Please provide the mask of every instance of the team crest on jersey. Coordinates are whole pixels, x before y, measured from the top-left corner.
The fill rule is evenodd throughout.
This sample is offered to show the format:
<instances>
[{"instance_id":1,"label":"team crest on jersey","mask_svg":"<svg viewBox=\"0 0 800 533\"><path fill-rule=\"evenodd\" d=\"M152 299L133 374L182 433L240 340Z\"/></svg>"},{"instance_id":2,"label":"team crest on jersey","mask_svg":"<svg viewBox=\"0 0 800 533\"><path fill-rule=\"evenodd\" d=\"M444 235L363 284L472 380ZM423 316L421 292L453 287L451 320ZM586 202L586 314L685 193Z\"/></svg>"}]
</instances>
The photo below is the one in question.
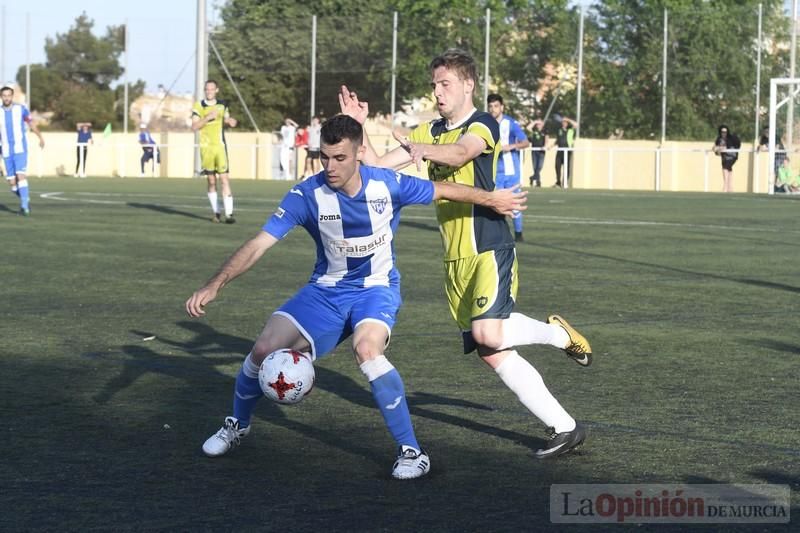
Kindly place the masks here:
<instances>
[{"instance_id":1,"label":"team crest on jersey","mask_svg":"<svg viewBox=\"0 0 800 533\"><path fill-rule=\"evenodd\" d=\"M383 197L373 200L369 200L369 203L372 209L378 214L382 214L384 211L388 203L388 198Z\"/></svg>"},{"instance_id":2,"label":"team crest on jersey","mask_svg":"<svg viewBox=\"0 0 800 533\"><path fill-rule=\"evenodd\" d=\"M488 298L484 296L482 296L478 298L477 297L476 302L479 308L483 308L488 302Z\"/></svg>"}]
</instances>

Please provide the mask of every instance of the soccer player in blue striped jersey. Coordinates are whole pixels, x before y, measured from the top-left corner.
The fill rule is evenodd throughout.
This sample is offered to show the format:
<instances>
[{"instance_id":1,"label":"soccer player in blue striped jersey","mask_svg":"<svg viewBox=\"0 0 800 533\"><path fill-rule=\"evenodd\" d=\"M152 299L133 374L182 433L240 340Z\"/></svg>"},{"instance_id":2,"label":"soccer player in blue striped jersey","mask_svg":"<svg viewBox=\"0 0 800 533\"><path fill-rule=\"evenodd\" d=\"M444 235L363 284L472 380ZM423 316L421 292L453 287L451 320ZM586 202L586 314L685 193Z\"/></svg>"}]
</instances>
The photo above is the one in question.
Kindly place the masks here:
<instances>
[{"instance_id":1,"label":"soccer player in blue striped jersey","mask_svg":"<svg viewBox=\"0 0 800 533\"><path fill-rule=\"evenodd\" d=\"M418 442L412 425L401 376L384 354L401 304L400 275L395 265L394 238L398 228L400 211L405 205L428 204L439 199L480 204L505 214L524 207L524 193L501 190L491 192L452 183L437 183L398 173L392 170L361 165L360 161L364 154L362 126L351 117L340 115L328 120L321 129L321 161L324 171L293 187L258 234L237 250L213 277L186 302L186 310L191 317L203 316L206 305L215 299L220 289L250 268L295 226L302 226L316 243L317 255L314 270L308 283L272 314L245 360L236 380L232 416L227 417L222 428L204 442L203 451L212 458L229 452L250 430L251 414L262 393L258 380L259 366L269 353L286 348L310 353L314 359L324 356L352 335L352 349L361 370L369 382L374 399L399 450L392 471L393 478L406 479L420 477L429 471L431 461Z\"/></svg>"},{"instance_id":2,"label":"soccer player in blue striped jersey","mask_svg":"<svg viewBox=\"0 0 800 533\"><path fill-rule=\"evenodd\" d=\"M44 139L36 126L32 121L30 113L24 105L13 103L14 89L5 85L0 91L0 97L2 101L2 111L0 115L0 138L6 171L6 179L11 187L12 192L19 196L20 202L20 214L27 217L30 213L30 206L28 182L26 178L27 170L28 148L26 133L28 128L38 136L40 148L44 148Z\"/></svg>"},{"instance_id":3,"label":"soccer player in blue striped jersey","mask_svg":"<svg viewBox=\"0 0 800 533\"><path fill-rule=\"evenodd\" d=\"M520 150L530 147L530 142L518 122L506 114L502 96L498 94L490 94L487 98L488 113L498 122L499 130L500 153L497 160L496 175L496 186L503 188L520 188L521 174L521 165ZM516 212L512 217L515 234L515 242L523 242L523 218L521 212Z\"/></svg>"}]
</instances>

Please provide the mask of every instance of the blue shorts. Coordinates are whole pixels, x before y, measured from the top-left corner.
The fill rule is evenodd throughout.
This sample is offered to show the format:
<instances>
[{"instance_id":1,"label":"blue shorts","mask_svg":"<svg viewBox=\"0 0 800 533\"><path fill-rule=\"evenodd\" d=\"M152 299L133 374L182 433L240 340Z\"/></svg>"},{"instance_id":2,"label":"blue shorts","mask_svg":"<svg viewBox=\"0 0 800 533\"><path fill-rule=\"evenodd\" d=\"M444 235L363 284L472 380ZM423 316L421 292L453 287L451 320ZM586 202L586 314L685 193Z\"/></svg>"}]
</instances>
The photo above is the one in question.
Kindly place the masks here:
<instances>
[{"instance_id":1,"label":"blue shorts","mask_svg":"<svg viewBox=\"0 0 800 533\"><path fill-rule=\"evenodd\" d=\"M502 189L513 188L520 185L520 174L508 175L497 173L496 178L496 184L497 188Z\"/></svg>"},{"instance_id":2,"label":"blue shorts","mask_svg":"<svg viewBox=\"0 0 800 533\"><path fill-rule=\"evenodd\" d=\"M18 154L14 154L8 157L4 157L4 162L7 178L15 177L18 174L27 174L27 153L22 153Z\"/></svg>"},{"instance_id":3,"label":"blue shorts","mask_svg":"<svg viewBox=\"0 0 800 533\"><path fill-rule=\"evenodd\" d=\"M320 286L315 284L308 284L300 290L289 300L274 312L291 320L301 333L310 342L312 355L315 359L325 355L350 336L358 325L365 321L382 323L387 328L389 335L395 322L402 300L398 289L387 287L374 287L358 289L346 289Z\"/></svg>"}]
</instances>

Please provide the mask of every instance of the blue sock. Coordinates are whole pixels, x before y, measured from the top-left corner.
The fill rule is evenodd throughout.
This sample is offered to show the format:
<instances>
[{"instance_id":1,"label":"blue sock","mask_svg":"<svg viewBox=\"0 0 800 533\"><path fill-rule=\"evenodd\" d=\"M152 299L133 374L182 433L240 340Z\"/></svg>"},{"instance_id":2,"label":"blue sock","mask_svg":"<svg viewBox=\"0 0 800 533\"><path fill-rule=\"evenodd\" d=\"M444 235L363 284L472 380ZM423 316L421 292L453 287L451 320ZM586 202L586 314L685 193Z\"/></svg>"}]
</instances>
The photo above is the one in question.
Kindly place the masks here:
<instances>
[{"instance_id":1,"label":"blue sock","mask_svg":"<svg viewBox=\"0 0 800 533\"><path fill-rule=\"evenodd\" d=\"M27 210L29 207L29 189L26 181L18 187L17 192L20 198L20 202L21 208Z\"/></svg>"},{"instance_id":2,"label":"blue sock","mask_svg":"<svg viewBox=\"0 0 800 533\"><path fill-rule=\"evenodd\" d=\"M236 378L233 406L233 416L239 420L240 428L244 428L249 426L252 412L257 402L263 395L258 379L258 366L253 363L249 354Z\"/></svg>"},{"instance_id":3,"label":"blue sock","mask_svg":"<svg viewBox=\"0 0 800 533\"><path fill-rule=\"evenodd\" d=\"M523 223L522 213L518 211L515 211L513 217L512 216L515 232L522 233Z\"/></svg>"},{"instance_id":4,"label":"blue sock","mask_svg":"<svg viewBox=\"0 0 800 533\"><path fill-rule=\"evenodd\" d=\"M398 445L406 445L421 449L415 436L405 395L403 382L398 372L386 359L382 358L391 370L370 381L371 390L376 403L381 412L389 431ZM372 360L364 364L372 363Z\"/></svg>"}]
</instances>

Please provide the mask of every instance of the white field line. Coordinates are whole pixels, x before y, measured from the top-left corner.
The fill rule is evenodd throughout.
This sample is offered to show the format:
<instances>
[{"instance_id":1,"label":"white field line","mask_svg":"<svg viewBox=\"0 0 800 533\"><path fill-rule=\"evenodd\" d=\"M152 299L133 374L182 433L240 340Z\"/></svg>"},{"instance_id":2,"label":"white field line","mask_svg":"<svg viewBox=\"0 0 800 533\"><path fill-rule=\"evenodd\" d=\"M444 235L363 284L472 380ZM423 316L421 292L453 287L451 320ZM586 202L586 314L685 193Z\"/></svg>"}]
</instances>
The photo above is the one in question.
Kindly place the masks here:
<instances>
[{"instance_id":1,"label":"white field line","mask_svg":"<svg viewBox=\"0 0 800 533\"><path fill-rule=\"evenodd\" d=\"M638 220L607 219L559 216L536 215L525 213L523 219L545 221L556 224L577 225L634 226L645 227L662 227L732 231L738 232L743 231L769 233L776 233L776 229L769 227L755 227L712 224L694 224L673 222ZM155 204L164 207L203 210L209 209L207 204L202 204L200 199L196 196L190 196L146 194L106 193L70 193L70 197L65 197L65 192L48 192L39 194L40 198L48 200L67 201L82 203L110 205L124 205L129 202L123 199L117 200L103 200L91 198L80 198L81 196L98 197L128 198L133 197L139 198L176 199L198 199L198 204L184 204L159 202ZM432 208L420 206L416 209L430 209L430 216L422 216L404 213L401 219L435 221ZM248 198L247 202L257 201L269 205L279 205L279 200L257 199ZM248 208L236 206L236 212L264 212L263 208ZM800 233L800 229L780 229L781 233ZM72 198L73 194L79 198Z\"/></svg>"}]
</instances>

